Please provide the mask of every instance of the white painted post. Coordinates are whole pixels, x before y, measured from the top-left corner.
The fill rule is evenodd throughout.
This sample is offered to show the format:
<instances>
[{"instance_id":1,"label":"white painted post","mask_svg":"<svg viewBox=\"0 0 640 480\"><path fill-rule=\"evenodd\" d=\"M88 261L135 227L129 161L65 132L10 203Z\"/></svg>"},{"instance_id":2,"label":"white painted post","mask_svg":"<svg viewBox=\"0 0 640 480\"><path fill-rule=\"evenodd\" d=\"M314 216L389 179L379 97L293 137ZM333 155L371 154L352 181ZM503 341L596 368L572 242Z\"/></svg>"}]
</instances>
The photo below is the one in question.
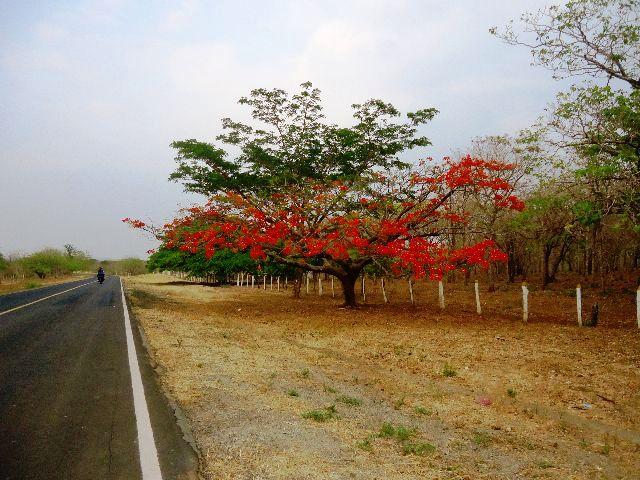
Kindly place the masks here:
<instances>
[{"instance_id":1,"label":"white painted post","mask_svg":"<svg viewBox=\"0 0 640 480\"><path fill-rule=\"evenodd\" d=\"M322 296L323 292L322 281L322 279L320 275L318 278L318 296Z\"/></svg>"},{"instance_id":2,"label":"white painted post","mask_svg":"<svg viewBox=\"0 0 640 480\"><path fill-rule=\"evenodd\" d=\"M478 280L475 280L475 284L474 287L475 291L476 309L478 315L482 314L479 291L479 284Z\"/></svg>"},{"instance_id":3,"label":"white painted post","mask_svg":"<svg viewBox=\"0 0 640 480\"><path fill-rule=\"evenodd\" d=\"M363 302L366 302L366 297L365 280L365 276L363 273L362 277L362 281L361 285L362 295Z\"/></svg>"},{"instance_id":4,"label":"white painted post","mask_svg":"<svg viewBox=\"0 0 640 480\"><path fill-rule=\"evenodd\" d=\"M413 306L414 302L414 298L412 284L412 279L409 279L409 288L411 303Z\"/></svg>"},{"instance_id":5,"label":"white painted post","mask_svg":"<svg viewBox=\"0 0 640 480\"><path fill-rule=\"evenodd\" d=\"M266 275L264 275L263 278L263 290L266 290Z\"/></svg>"},{"instance_id":6,"label":"white painted post","mask_svg":"<svg viewBox=\"0 0 640 480\"><path fill-rule=\"evenodd\" d=\"M386 294L385 285L385 281L384 277L381 277L381 288L383 296L384 302L384 303L388 303L388 299Z\"/></svg>"},{"instance_id":7,"label":"white painted post","mask_svg":"<svg viewBox=\"0 0 640 480\"><path fill-rule=\"evenodd\" d=\"M638 328L640 328L640 284L637 291L636 289L636 319L638 322Z\"/></svg>"},{"instance_id":8,"label":"white painted post","mask_svg":"<svg viewBox=\"0 0 640 480\"><path fill-rule=\"evenodd\" d=\"M582 303L581 286L579 283L576 288L576 300L577 314L578 324L581 328L583 326L582 317Z\"/></svg>"},{"instance_id":9,"label":"white painted post","mask_svg":"<svg viewBox=\"0 0 640 480\"><path fill-rule=\"evenodd\" d=\"M523 321L526 322L528 321L529 312L528 303L528 293L529 293L526 282L522 283L523 306Z\"/></svg>"},{"instance_id":10,"label":"white painted post","mask_svg":"<svg viewBox=\"0 0 640 480\"><path fill-rule=\"evenodd\" d=\"M334 277L332 275L331 278L331 285L332 297L335 297L334 281ZM640 325L640 319L639 321L639 327Z\"/></svg>"},{"instance_id":11,"label":"white painted post","mask_svg":"<svg viewBox=\"0 0 640 480\"><path fill-rule=\"evenodd\" d=\"M309 294L309 273L307 273L306 276L306 293Z\"/></svg>"},{"instance_id":12,"label":"white painted post","mask_svg":"<svg viewBox=\"0 0 640 480\"><path fill-rule=\"evenodd\" d=\"M255 288L255 277L256 276L252 275L251 286L251 288Z\"/></svg>"},{"instance_id":13,"label":"white painted post","mask_svg":"<svg viewBox=\"0 0 640 480\"><path fill-rule=\"evenodd\" d=\"M279 293L280 289L280 278L278 275L277 280L277 290Z\"/></svg>"},{"instance_id":14,"label":"white painted post","mask_svg":"<svg viewBox=\"0 0 640 480\"><path fill-rule=\"evenodd\" d=\"M439 305L441 310L444 310L445 308L444 288L442 279L441 281L440 279L438 283L439 297Z\"/></svg>"},{"instance_id":15,"label":"white painted post","mask_svg":"<svg viewBox=\"0 0 640 480\"><path fill-rule=\"evenodd\" d=\"M273 277L271 274L270 279L270 290L273 290Z\"/></svg>"},{"instance_id":16,"label":"white painted post","mask_svg":"<svg viewBox=\"0 0 640 480\"><path fill-rule=\"evenodd\" d=\"M236 280L236 286L239 287L240 285L240 275L238 272Z\"/></svg>"},{"instance_id":17,"label":"white painted post","mask_svg":"<svg viewBox=\"0 0 640 480\"><path fill-rule=\"evenodd\" d=\"M284 284L285 291L288 287L288 276L286 276L285 279L285 286Z\"/></svg>"}]
</instances>

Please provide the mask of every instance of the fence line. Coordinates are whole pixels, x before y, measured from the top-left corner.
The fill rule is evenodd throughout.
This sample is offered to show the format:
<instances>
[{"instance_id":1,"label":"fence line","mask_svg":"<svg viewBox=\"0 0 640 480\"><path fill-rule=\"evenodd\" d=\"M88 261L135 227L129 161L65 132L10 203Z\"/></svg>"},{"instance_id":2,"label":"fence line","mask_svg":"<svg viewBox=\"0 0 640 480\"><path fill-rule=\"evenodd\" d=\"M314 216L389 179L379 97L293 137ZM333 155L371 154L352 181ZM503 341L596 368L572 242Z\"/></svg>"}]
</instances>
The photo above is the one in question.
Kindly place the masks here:
<instances>
[{"instance_id":1,"label":"fence line","mask_svg":"<svg viewBox=\"0 0 640 480\"><path fill-rule=\"evenodd\" d=\"M519 316L523 322L529 322L532 312L536 319L551 318L566 320L561 323L572 323L582 327L595 327L602 311L600 302L604 303L607 312L618 312L625 322L631 320L636 328L640 329L640 285L635 291L635 309L631 308L633 304L621 305L618 300L608 305L605 297L591 296L591 315L584 318L584 290L579 283L575 288L575 304L572 315L567 315L563 304L568 302L567 296L557 291L545 290L534 290L533 297L528 284L524 282L520 285L521 294L519 303L515 300L518 296L498 297L489 293L482 302L480 281L474 280L472 290L465 284L448 283L446 293L443 280L438 281L437 293L429 288L429 283L421 282L418 289L412 277L405 283L399 282L397 278L388 285L386 277L370 277L370 283L363 274L359 281L360 293L363 303L371 302L376 295L383 304L401 304L407 300L413 305L437 305L443 311L447 305L445 293L454 301L447 310L454 311L469 312L469 308L474 308L476 314L488 317L484 307L489 307L492 300L494 304L489 313L505 316ZM204 283L216 282L216 275L192 276L183 272L163 271L162 274L174 276L189 281ZM235 279L236 286L257 287L256 277L250 273L238 272ZM324 297L323 276L318 274L317 283L313 282L313 295ZM278 293L288 289L288 277L285 277L283 289L281 278L276 276L276 289ZM324 279L329 279L331 284L331 298L335 298L337 293L334 276L325 275ZM302 279L306 282L306 296L311 296L311 275L304 275ZM553 294L553 308L543 308L540 303ZM263 290L267 289L267 275L263 275ZM274 290L274 277L270 276L270 291ZM404 285L404 296L399 285ZM461 292L465 298L460 298ZM467 292L469 298L465 300Z\"/></svg>"}]
</instances>

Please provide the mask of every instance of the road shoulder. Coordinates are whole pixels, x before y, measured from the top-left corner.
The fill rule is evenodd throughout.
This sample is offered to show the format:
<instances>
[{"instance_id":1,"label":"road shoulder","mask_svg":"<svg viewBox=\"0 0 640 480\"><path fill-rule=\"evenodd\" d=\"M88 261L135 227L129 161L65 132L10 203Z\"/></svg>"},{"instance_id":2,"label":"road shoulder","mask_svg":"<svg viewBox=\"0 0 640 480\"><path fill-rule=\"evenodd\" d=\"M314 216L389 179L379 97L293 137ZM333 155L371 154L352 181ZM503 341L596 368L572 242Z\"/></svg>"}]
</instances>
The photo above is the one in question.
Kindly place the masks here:
<instances>
[{"instance_id":1,"label":"road shoulder","mask_svg":"<svg viewBox=\"0 0 640 480\"><path fill-rule=\"evenodd\" d=\"M126 280L123 279L127 304L129 312L142 380L154 434L155 442L164 479L195 480L202 478L199 473L200 457L199 452L186 417L175 400L163 385L157 372L158 364L155 360L142 328L137 320L134 310L131 305L127 289Z\"/></svg>"}]
</instances>

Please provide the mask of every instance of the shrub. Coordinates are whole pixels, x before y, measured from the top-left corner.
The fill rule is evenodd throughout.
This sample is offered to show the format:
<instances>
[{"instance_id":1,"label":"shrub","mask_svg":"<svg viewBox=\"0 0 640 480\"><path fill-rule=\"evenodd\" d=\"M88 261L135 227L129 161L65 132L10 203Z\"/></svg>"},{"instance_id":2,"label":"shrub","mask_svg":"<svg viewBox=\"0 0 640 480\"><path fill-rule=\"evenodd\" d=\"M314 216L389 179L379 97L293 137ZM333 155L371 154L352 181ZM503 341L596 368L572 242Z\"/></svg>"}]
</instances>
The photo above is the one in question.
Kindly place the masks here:
<instances>
[{"instance_id":1,"label":"shrub","mask_svg":"<svg viewBox=\"0 0 640 480\"><path fill-rule=\"evenodd\" d=\"M442 375L445 377L453 377L457 375L457 371L454 368L454 367L446 363L445 363L442 370Z\"/></svg>"}]
</instances>

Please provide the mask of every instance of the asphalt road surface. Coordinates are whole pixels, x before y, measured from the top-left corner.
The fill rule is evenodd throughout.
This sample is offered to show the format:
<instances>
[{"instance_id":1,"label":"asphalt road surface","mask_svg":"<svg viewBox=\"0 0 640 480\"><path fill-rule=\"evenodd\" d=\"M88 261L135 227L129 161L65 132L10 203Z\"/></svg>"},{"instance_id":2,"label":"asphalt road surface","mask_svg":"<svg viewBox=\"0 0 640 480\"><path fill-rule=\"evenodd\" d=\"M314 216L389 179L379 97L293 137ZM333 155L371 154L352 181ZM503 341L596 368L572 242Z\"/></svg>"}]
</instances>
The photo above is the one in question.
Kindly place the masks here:
<instances>
[{"instance_id":1,"label":"asphalt road surface","mask_svg":"<svg viewBox=\"0 0 640 480\"><path fill-rule=\"evenodd\" d=\"M133 317L129 327L119 277L108 277L102 285L90 279L0 296L0 480L47 479L89 479L164 480L197 478L197 458L176 423L176 416L159 388Z\"/></svg>"}]
</instances>

